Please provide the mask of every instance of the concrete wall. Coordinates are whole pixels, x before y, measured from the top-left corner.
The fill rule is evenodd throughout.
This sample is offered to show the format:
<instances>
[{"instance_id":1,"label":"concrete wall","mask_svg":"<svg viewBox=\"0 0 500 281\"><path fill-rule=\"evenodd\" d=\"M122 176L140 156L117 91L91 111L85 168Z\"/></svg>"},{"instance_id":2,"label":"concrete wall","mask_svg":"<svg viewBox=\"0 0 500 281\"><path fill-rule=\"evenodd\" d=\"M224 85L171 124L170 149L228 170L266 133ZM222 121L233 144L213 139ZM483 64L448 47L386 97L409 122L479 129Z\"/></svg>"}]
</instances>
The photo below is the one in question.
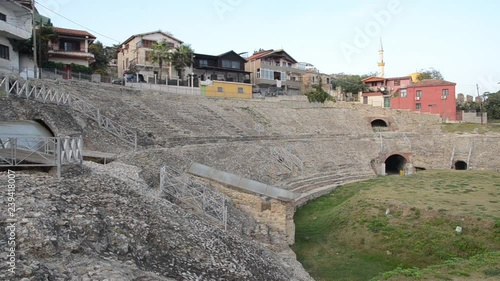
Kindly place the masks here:
<instances>
[{"instance_id":1,"label":"concrete wall","mask_svg":"<svg viewBox=\"0 0 500 281\"><path fill-rule=\"evenodd\" d=\"M487 123L487 112L483 112L483 118L481 118L481 113L472 112L468 112L462 111L461 112L462 119L457 121L461 121L467 123L479 123L484 122L482 123Z\"/></svg>"},{"instance_id":2,"label":"concrete wall","mask_svg":"<svg viewBox=\"0 0 500 281\"><path fill-rule=\"evenodd\" d=\"M7 38L3 37L0 36L0 44L3 45L7 46L9 49L9 59L6 59L0 58L0 70L6 71L9 72L15 72L19 71L19 66L20 68L19 61L19 54L13 50L12 46Z\"/></svg>"},{"instance_id":3,"label":"concrete wall","mask_svg":"<svg viewBox=\"0 0 500 281\"><path fill-rule=\"evenodd\" d=\"M250 84L230 82L218 81L212 81L211 85L200 85L201 91L201 96L214 97L235 98L252 99L252 85Z\"/></svg>"}]
</instances>

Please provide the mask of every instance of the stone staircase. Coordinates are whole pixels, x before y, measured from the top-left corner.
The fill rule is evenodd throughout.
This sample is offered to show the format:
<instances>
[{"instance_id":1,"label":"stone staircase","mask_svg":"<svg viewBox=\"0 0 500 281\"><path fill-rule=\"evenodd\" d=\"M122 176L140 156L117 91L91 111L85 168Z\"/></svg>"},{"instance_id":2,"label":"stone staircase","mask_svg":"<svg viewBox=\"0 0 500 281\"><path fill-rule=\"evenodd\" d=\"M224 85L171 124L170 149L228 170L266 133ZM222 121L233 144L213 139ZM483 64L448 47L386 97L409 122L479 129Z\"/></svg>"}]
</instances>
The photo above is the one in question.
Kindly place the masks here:
<instances>
[{"instance_id":1,"label":"stone staircase","mask_svg":"<svg viewBox=\"0 0 500 281\"><path fill-rule=\"evenodd\" d=\"M296 200L296 207L300 206L313 199L329 193L341 185L348 183L370 179L376 177L375 173L370 170L365 170L357 171L354 167L347 165L341 165L335 170L292 179L284 183L281 187L290 191L302 194Z\"/></svg>"}]
</instances>

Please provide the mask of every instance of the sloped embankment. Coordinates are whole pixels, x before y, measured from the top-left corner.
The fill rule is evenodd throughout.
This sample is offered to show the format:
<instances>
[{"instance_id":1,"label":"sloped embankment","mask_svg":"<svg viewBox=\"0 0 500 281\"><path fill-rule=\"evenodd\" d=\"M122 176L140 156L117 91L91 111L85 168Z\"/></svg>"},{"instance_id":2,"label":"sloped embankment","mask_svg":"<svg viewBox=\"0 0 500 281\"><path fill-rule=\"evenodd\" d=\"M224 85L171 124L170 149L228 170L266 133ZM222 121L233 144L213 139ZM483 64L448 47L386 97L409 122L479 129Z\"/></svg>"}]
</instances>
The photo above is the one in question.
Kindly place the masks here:
<instances>
[{"instance_id":1,"label":"sloped embankment","mask_svg":"<svg viewBox=\"0 0 500 281\"><path fill-rule=\"evenodd\" d=\"M67 178L60 181L43 173L20 171L16 173L16 204L18 209L15 215L17 220L16 276L8 275L6 260L0 263L0 280L19 280L25 277L34 280L69 280L77 276L81 280L291 280L305 280L295 278L290 271L275 254L240 236L225 232L178 207L141 190L148 188L132 168L129 172L129 179L119 180L102 171L93 163L86 163L83 170L77 169L66 171ZM1 227L7 235L5 212L2 212ZM7 175L4 171L0 176L2 184L7 182ZM6 197L3 195L1 205L6 206Z\"/></svg>"}]
</instances>

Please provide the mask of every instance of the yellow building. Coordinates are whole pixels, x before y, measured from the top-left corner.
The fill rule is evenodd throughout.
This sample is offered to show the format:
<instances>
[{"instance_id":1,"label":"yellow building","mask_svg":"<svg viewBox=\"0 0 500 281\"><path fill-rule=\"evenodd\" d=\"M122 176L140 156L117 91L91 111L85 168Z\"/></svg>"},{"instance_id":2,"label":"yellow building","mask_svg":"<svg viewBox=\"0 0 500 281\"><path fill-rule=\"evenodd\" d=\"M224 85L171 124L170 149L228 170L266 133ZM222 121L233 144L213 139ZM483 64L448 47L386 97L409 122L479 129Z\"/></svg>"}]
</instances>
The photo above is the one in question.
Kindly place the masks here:
<instances>
[{"instance_id":1,"label":"yellow building","mask_svg":"<svg viewBox=\"0 0 500 281\"><path fill-rule=\"evenodd\" d=\"M221 81L205 80L207 81L202 81L200 86L201 90L201 96L214 97L235 98L248 99L252 98L252 84Z\"/></svg>"}]
</instances>

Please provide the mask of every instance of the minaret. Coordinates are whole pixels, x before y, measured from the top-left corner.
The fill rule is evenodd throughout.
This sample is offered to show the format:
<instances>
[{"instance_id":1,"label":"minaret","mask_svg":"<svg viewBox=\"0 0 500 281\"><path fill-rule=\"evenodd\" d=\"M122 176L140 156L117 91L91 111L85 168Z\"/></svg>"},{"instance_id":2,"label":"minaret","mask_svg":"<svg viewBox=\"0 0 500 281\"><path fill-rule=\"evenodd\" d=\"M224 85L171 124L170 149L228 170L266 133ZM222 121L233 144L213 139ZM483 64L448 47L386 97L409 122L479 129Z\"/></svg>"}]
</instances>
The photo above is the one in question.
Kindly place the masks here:
<instances>
[{"instance_id":1,"label":"minaret","mask_svg":"<svg viewBox=\"0 0 500 281\"><path fill-rule=\"evenodd\" d=\"M382 38L380 38L380 43L379 58L380 60L378 64L379 70L379 77L384 77L385 75L385 70L384 72L385 67L384 56L384 52L382 42Z\"/></svg>"}]
</instances>

